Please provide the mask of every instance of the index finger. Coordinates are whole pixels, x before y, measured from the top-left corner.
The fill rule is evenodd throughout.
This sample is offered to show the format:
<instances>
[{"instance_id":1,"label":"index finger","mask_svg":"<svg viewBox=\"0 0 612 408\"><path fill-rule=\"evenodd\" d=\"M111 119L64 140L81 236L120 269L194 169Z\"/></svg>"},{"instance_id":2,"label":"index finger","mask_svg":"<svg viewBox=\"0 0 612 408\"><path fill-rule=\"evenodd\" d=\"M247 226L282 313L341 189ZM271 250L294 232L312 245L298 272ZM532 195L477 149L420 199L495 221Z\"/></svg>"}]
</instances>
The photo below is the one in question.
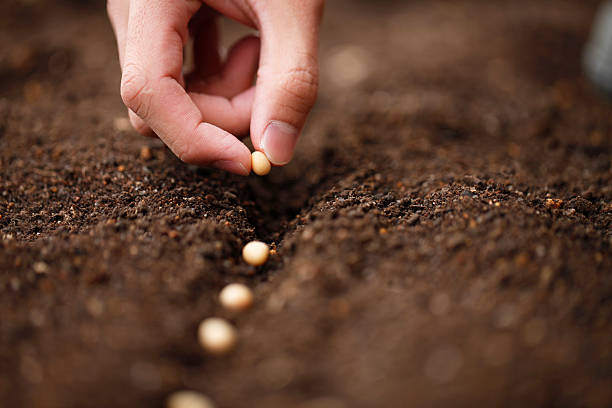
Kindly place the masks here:
<instances>
[{"instance_id":1,"label":"index finger","mask_svg":"<svg viewBox=\"0 0 612 408\"><path fill-rule=\"evenodd\" d=\"M250 172L251 161L249 149L233 135L211 124L203 122L202 114L185 90L182 85L183 47L188 37L188 22L202 4L199 0L178 1L168 0L134 0L130 6L121 88L121 95L125 104L148 124L180 159L188 163L220 168L234 173L246 175Z\"/></svg>"}]
</instances>

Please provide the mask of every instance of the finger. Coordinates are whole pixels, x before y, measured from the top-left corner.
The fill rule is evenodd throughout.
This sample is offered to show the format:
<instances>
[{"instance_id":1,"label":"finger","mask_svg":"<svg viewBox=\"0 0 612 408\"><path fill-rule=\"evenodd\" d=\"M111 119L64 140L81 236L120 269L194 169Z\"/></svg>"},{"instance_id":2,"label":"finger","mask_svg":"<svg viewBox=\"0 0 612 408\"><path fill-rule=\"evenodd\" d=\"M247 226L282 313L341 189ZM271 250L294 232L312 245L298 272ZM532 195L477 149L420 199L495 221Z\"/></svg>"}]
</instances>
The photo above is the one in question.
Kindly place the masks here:
<instances>
[{"instance_id":1,"label":"finger","mask_svg":"<svg viewBox=\"0 0 612 408\"><path fill-rule=\"evenodd\" d=\"M231 98L248 89L253 86L255 74L257 70L259 57L260 42L258 38L254 36L247 36L233 45L219 74L208 78L201 76L194 75L187 81L189 90L195 92Z\"/></svg>"},{"instance_id":2,"label":"finger","mask_svg":"<svg viewBox=\"0 0 612 408\"><path fill-rule=\"evenodd\" d=\"M282 7L268 7L260 13L262 48L257 80L257 85L252 117L251 136L254 146L265 153L269 160L276 165L284 165L291 160L299 134L316 99L318 84L318 29L324 1L310 0L306 9L302 2L283 1Z\"/></svg>"},{"instance_id":3,"label":"finger","mask_svg":"<svg viewBox=\"0 0 612 408\"><path fill-rule=\"evenodd\" d=\"M215 125L235 135L246 135L249 131L252 107L256 89L252 87L232 98L206 94L190 93L190 95L200 110L204 121Z\"/></svg>"},{"instance_id":4,"label":"finger","mask_svg":"<svg viewBox=\"0 0 612 408\"><path fill-rule=\"evenodd\" d=\"M122 97L127 106L146 122L180 159L189 163L216 167L236 173L247 175L250 171L250 153L247 147L229 133L209 123L204 123L201 112L181 85L183 57L182 50L188 36L187 23L201 5L200 0L189 0L177 2L172 0L134 0L130 8L124 67L121 86Z\"/></svg>"},{"instance_id":5,"label":"finger","mask_svg":"<svg viewBox=\"0 0 612 408\"><path fill-rule=\"evenodd\" d=\"M123 63L125 51L125 47L129 15L129 1L113 0L107 0L107 12L116 37L120 64L123 68ZM150 128L146 123L130 110L128 108L128 113L129 119L134 129L140 133L147 136L154 136L154 134Z\"/></svg>"},{"instance_id":6,"label":"finger","mask_svg":"<svg viewBox=\"0 0 612 408\"><path fill-rule=\"evenodd\" d=\"M256 73L258 66L260 51L260 41L258 37L254 36L248 36L235 43L230 50L222 71L221 78L223 85L228 91L236 94L245 90L253 86Z\"/></svg>"}]
</instances>

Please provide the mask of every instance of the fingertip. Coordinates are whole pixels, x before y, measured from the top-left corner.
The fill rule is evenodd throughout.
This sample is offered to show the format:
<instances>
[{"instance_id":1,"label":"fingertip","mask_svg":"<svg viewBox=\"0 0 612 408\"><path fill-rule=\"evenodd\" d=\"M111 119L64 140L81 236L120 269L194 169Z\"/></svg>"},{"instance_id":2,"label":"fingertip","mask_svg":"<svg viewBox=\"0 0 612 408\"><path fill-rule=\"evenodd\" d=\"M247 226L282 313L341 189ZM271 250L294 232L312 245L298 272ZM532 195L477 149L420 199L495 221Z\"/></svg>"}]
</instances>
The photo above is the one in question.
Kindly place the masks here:
<instances>
[{"instance_id":1,"label":"fingertip","mask_svg":"<svg viewBox=\"0 0 612 408\"><path fill-rule=\"evenodd\" d=\"M250 169L248 169L240 162L233 161L227 160L219 160L211 163L211 167L230 172L231 173L244 176L248 176L250 173Z\"/></svg>"},{"instance_id":2,"label":"fingertip","mask_svg":"<svg viewBox=\"0 0 612 408\"><path fill-rule=\"evenodd\" d=\"M292 159L299 136L299 130L292 125L278 121L271 121L266 128L260 142L260 147L263 151L270 162L276 166L283 166L289 163Z\"/></svg>"},{"instance_id":3,"label":"fingertip","mask_svg":"<svg viewBox=\"0 0 612 408\"><path fill-rule=\"evenodd\" d=\"M213 167L241 175L249 175L251 168L251 153L247 146L231 134L209 123L203 122L198 125L192 139L184 141L190 145L183 147L180 151L179 157L186 163L202 166Z\"/></svg>"}]
</instances>

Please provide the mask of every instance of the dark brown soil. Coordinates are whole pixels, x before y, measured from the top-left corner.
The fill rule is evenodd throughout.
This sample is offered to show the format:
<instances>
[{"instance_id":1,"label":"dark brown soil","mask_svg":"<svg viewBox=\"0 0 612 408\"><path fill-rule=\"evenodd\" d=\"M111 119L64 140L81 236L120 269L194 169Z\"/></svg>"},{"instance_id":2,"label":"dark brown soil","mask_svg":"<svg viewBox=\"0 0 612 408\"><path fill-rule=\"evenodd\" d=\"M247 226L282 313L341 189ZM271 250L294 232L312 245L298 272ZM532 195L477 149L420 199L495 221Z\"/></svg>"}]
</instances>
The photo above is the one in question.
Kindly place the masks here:
<instances>
[{"instance_id":1,"label":"dark brown soil","mask_svg":"<svg viewBox=\"0 0 612 408\"><path fill-rule=\"evenodd\" d=\"M118 129L114 119L125 115L118 93L119 74L112 35L101 3L2 0L0 7L0 402L3 407L161 407L170 391L193 388L207 394L221 407L404 407L495 406L612 407L612 108L582 77L579 58L597 4L590 1L329 1L322 41L322 91L293 163L265 178L242 178L182 164L157 141ZM196 326L208 316L226 316L236 323L241 337L237 351L226 357L208 357L197 344ZM227 314L215 299L224 283L245 282L256 291L256 307L241 316ZM241 246L256 237L275 245L278 253L264 266L255 270L241 262ZM143 145L151 148L151 159L139 155Z\"/></svg>"}]
</instances>

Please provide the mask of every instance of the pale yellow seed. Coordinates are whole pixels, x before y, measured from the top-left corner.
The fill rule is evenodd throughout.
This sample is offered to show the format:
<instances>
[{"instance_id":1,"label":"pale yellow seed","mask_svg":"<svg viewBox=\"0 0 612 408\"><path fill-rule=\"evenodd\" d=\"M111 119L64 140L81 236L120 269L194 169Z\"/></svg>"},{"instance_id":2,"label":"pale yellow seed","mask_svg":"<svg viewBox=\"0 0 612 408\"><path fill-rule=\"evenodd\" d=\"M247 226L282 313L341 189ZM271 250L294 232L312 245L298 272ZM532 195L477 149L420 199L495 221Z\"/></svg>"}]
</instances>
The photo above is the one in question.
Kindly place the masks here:
<instances>
[{"instance_id":1,"label":"pale yellow seed","mask_svg":"<svg viewBox=\"0 0 612 408\"><path fill-rule=\"evenodd\" d=\"M233 349L237 341L237 332L233 325L221 318L208 318L201 322L198 329L198 338L201 345L207 352L218 355L227 353Z\"/></svg>"},{"instance_id":2,"label":"pale yellow seed","mask_svg":"<svg viewBox=\"0 0 612 408\"><path fill-rule=\"evenodd\" d=\"M214 404L209 398L202 394L198 392L184 390L186 391L178 391L171 394L168 398L166 404L166 408L215 408Z\"/></svg>"},{"instance_id":3,"label":"pale yellow seed","mask_svg":"<svg viewBox=\"0 0 612 408\"><path fill-rule=\"evenodd\" d=\"M237 283L228 284L220 293L219 298L221 304L227 309L233 311L244 311L250 308L253 303L253 293L247 286Z\"/></svg>"},{"instance_id":4,"label":"pale yellow seed","mask_svg":"<svg viewBox=\"0 0 612 408\"><path fill-rule=\"evenodd\" d=\"M252 168L255 174L262 176L267 175L271 170L271 165L265 154L259 151L253 152L251 157L252 161Z\"/></svg>"},{"instance_id":5,"label":"pale yellow seed","mask_svg":"<svg viewBox=\"0 0 612 408\"><path fill-rule=\"evenodd\" d=\"M243 258L247 263L254 266L258 266L262 265L267 261L269 254L269 247L265 243L258 241L253 241L245 245L242 252Z\"/></svg>"}]
</instances>

